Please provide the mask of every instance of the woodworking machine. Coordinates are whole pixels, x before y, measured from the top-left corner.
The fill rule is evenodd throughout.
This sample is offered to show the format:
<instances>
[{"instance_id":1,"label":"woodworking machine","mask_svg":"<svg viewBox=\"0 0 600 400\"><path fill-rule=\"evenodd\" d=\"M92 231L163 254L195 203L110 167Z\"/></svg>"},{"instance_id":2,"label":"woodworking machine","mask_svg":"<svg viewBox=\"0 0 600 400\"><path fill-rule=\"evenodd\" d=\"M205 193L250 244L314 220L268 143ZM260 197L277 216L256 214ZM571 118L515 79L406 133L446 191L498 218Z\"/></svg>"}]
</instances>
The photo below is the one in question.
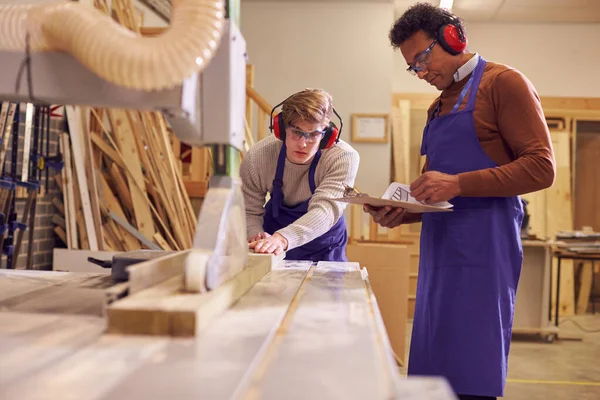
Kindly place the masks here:
<instances>
[{"instance_id":1,"label":"woodworking machine","mask_svg":"<svg viewBox=\"0 0 600 400\"><path fill-rule=\"evenodd\" d=\"M231 5L219 0L174 0L170 28L157 37L143 37L121 27L108 16L89 6L67 0L33 5L0 6L0 101L162 111L178 139L193 146L212 146L214 161L214 174L200 212L192 249L187 252L160 258L164 271L179 268L183 273L184 296L206 296L216 302L240 289L232 283L233 277L252 278L247 244L244 207L238 174L239 151L244 150L244 136L246 43L235 22L229 18ZM303 358L303 346L325 343L339 362L349 356L374 362L373 353L384 360L364 376L342 376L344 371L324 371L320 383L307 388L307 392L326 394L326 398L339 398L342 381L349 380L365 389L364 382L373 387L384 385L385 398L452 399L445 386L410 379L403 384L388 361L391 350L364 270L326 265L299 275L299 292L306 291L302 305L296 311L294 304L299 295L287 288L291 301L283 321L276 321L274 335L288 333L279 353L289 352L288 364L270 370L268 378L280 392L267 393L268 385L263 387L264 398L303 398L301 393L291 393L276 383L303 378L302 365L311 366L319 360ZM229 341L243 354L253 341L252 332L233 326L212 337L209 330L194 346L205 347L204 355L223 350ZM182 369L174 369L160 361L178 352L184 358L195 353L174 341L170 353L157 353L144 371L151 375L161 364L168 367L156 377L176 371L177 379L184 380L189 368L198 373L197 364L175 364ZM223 353L215 353L214 364L199 377L209 382L238 379L228 373L232 366L223 364ZM338 307L339 295L325 295L332 282L348 293L359 293L356 304L346 299L343 307L351 305L349 313ZM271 283L260 281L268 291L254 298L283 301L276 294L287 289L272 278ZM84 382L104 381L105 373L77 377L72 390L86 387ZM289 326L288 315L295 315L314 322L312 326ZM251 386L262 369L253 362L252 369L257 375L239 376ZM114 371L111 355L93 365L108 367L107 376ZM323 324L337 319L342 329L330 333ZM159 381L145 378L134 389L138 391ZM128 303L137 308L133 298L112 310L125 312ZM269 312L270 305L257 309L251 320ZM0 275L0 284L22 277ZM176 384L164 398L185 388ZM355 344L343 343L349 337L362 337ZM320 337L304 337L313 330L317 327ZM66 373L58 384L63 384L75 374ZM237 314L230 314L231 318L242 318L245 305ZM277 278L286 283L286 273L279 271ZM72 365L63 363L57 367L67 372ZM279 377L288 368L298 373ZM25 307L12 302L5 300L6 306ZM0 306L0 317L11 318ZM94 347L102 351L108 339ZM193 309L188 313L198 319L198 311ZM157 398L157 392L139 398ZM271 348L281 346L278 341L271 341ZM174 298L174 307L182 303L179 298ZM19 381L11 387L18 393ZM316 358L326 356L317 349ZM145 276L133 282L147 282ZM305 334L293 336L294 329ZM198 385L190 381L190 391ZM176 321L184 321L182 312ZM21 385L26 392L32 386ZM15 377L20 370L11 369ZM359 390L351 394L357 399ZM427 385L436 387L427 392ZM177 260L178 266L168 260Z\"/></svg>"},{"instance_id":2,"label":"woodworking machine","mask_svg":"<svg viewBox=\"0 0 600 400\"><path fill-rule=\"evenodd\" d=\"M174 8L170 27L161 37L142 37L133 34L90 6L68 1L55 2L34 6L0 6L0 59L3 72L0 76L0 101L91 106L96 107L162 111L179 140L194 146L213 146L215 170L199 215L193 246L186 262L186 289L199 293L214 288L243 269L247 259L247 247L243 198L235 163L239 151L244 150L245 130L246 45L236 23L225 17L226 4L221 0L182 0Z\"/></svg>"}]
</instances>

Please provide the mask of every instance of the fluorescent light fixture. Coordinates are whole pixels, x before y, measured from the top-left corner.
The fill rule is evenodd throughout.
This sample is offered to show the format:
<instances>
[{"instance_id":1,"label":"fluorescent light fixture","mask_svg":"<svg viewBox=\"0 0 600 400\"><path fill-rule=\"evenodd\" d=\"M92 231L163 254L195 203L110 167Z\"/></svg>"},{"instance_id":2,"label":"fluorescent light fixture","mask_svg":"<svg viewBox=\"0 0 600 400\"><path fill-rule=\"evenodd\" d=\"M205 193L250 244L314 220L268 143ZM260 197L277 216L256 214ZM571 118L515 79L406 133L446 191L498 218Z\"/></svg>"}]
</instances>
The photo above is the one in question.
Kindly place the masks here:
<instances>
[{"instance_id":1,"label":"fluorescent light fixture","mask_svg":"<svg viewBox=\"0 0 600 400\"><path fill-rule=\"evenodd\" d=\"M454 2L454 0L440 0L440 4L439 6L440 8L444 8L448 10L451 10Z\"/></svg>"}]
</instances>

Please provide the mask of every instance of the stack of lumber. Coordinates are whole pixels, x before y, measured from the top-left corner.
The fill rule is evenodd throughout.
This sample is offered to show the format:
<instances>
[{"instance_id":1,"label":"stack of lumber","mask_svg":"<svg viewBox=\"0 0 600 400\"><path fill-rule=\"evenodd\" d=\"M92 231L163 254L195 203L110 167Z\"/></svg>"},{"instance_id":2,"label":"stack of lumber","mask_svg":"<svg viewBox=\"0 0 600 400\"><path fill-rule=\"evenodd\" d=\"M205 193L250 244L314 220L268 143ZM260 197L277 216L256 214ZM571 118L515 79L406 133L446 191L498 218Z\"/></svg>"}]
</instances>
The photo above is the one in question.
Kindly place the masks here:
<instances>
[{"instance_id":1,"label":"stack of lumber","mask_svg":"<svg viewBox=\"0 0 600 400\"><path fill-rule=\"evenodd\" d=\"M172 133L161 113L118 109L105 109L65 106L65 114L70 133L61 136L60 145L64 161L62 174L56 178L63 195L65 230L56 234L63 238L68 248L98 250L127 251L145 248L171 250L183 250L191 247L196 225L196 217L182 178L180 159L174 155L171 143ZM112 16L125 27L139 32L138 19L134 17L134 10L130 0L112 0ZM110 12L105 2L96 0L95 6L105 12ZM63 229L57 225L57 231Z\"/></svg>"}]
</instances>

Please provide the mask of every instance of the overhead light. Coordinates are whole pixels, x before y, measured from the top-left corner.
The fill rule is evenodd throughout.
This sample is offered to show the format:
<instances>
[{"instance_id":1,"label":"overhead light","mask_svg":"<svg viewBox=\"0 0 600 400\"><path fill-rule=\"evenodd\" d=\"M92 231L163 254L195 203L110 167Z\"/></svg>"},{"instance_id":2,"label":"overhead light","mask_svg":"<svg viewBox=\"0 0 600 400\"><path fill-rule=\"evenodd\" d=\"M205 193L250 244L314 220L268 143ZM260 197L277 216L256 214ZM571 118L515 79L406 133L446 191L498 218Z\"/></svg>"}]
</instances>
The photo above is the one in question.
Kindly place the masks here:
<instances>
[{"instance_id":1,"label":"overhead light","mask_svg":"<svg viewBox=\"0 0 600 400\"><path fill-rule=\"evenodd\" d=\"M439 6L440 8L444 8L448 10L451 10L454 2L454 0L440 0L440 4Z\"/></svg>"}]
</instances>

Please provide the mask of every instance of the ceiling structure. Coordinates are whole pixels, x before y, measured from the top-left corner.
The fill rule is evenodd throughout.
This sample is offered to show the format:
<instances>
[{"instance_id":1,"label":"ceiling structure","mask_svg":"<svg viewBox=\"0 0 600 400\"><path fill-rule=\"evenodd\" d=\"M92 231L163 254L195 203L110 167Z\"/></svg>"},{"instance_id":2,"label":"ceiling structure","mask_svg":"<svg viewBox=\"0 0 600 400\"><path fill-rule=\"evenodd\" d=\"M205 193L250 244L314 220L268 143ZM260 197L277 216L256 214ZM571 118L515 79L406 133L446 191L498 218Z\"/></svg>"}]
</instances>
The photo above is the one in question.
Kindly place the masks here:
<instances>
[{"instance_id":1,"label":"ceiling structure","mask_svg":"<svg viewBox=\"0 0 600 400\"><path fill-rule=\"evenodd\" d=\"M509 23L513 22L526 23L600 23L600 0L454 0L452 11L469 22L494 22ZM239 0L243 2L263 2L267 1L276 2L335 2L339 3L348 2L379 3L394 3L397 11L402 12L417 0ZM167 18L171 15L171 0L139 0L140 2L149 6L158 14ZM438 6L439 0L428 0L428 2Z\"/></svg>"}]
</instances>

